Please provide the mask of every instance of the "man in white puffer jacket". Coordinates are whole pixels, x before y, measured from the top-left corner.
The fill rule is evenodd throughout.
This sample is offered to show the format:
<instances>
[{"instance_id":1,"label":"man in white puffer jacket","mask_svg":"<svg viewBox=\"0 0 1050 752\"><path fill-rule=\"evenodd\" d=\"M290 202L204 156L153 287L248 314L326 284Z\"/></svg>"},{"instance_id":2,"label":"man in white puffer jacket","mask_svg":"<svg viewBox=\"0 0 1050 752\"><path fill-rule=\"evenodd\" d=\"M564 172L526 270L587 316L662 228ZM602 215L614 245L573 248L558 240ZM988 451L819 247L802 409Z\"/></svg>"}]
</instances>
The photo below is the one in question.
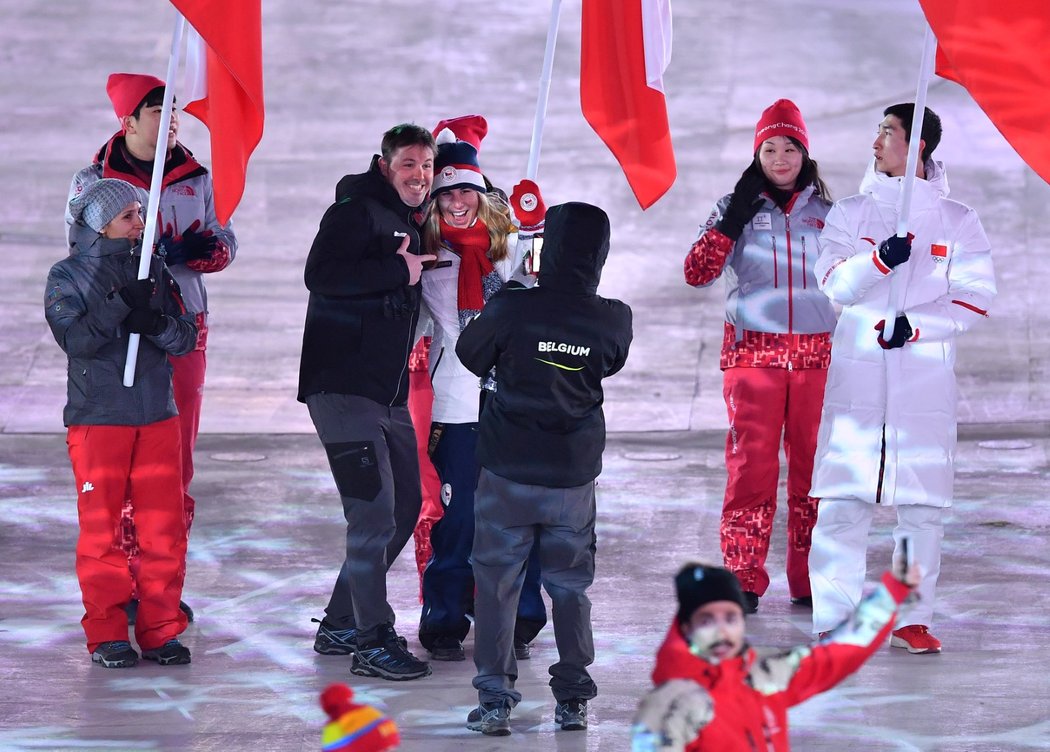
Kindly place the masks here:
<instances>
[{"instance_id":1,"label":"man in white puffer jacket","mask_svg":"<svg viewBox=\"0 0 1050 752\"><path fill-rule=\"evenodd\" d=\"M815 271L820 288L843 309L836 327L815 460L812 495L821 498L810 554L810 572L814 604L813 631L818 634L833 629L858 607L865 579L867 538L876 505L897 506L894 560L903 556L901 538L908 537L923 575L918 591L921 600L892 635L891 645L916 653L940 653L941 643L929 633L940 566L943 510L952 502L957 398L954 370L956 337L985 315L996 290L989 242L974 210L949 198L944 166L930 158L942 135L939 117L926 108L909 222L909 239L895 238L899 196L904 177L913 103L887 107L873 146L874 159L861 184L860 193L835 203L827 217ZM901 275L904 290L892 338L882 337L892 280Z\"/></svg>"}]
</instances>

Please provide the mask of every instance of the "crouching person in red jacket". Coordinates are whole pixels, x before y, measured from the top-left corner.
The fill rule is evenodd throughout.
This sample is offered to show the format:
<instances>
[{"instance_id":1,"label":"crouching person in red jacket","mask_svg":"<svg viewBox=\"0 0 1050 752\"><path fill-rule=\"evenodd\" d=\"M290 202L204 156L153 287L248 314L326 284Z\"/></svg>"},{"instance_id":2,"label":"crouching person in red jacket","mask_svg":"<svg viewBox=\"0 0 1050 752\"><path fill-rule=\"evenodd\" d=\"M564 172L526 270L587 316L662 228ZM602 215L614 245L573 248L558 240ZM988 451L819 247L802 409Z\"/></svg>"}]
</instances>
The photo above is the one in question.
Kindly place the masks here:
<instances>
[{"instance_id":1,"label":"crouching person in red jacket","mask_svg":"<svg viewBox=\"0 0 1050 752\"><path fill-rule=\"evenodd\" d=\"M726 569L689 563L677 575L675 581L679 611L658 653L652 679L656 687L642 699L633 727L633 752L770 750L789 751L787 709L829 689L859 668L887 639L900 607L920 580L918 569L913 566L902 581L889 573L883 575L881 585L859 604L852 616L813 645L804 645L761 657L746 642L743 592L736 577Z\"/></svg>"}]
</instances>

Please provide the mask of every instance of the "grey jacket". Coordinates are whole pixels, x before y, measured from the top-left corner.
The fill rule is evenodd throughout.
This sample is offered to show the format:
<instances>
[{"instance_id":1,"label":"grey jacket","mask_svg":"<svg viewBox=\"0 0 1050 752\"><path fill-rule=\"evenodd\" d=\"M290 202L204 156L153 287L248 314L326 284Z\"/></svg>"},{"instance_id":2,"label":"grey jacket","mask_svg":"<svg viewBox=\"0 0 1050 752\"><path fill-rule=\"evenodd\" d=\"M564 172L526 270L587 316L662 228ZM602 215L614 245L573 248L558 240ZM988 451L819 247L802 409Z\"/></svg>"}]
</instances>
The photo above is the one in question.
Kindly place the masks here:
<instances>
[{"instance_id":1,"label":"grey jacket","mask_svg":"<svg viewBox=\"0 0 1050 752\"><path fill-rule=\"evenodd\" d=\"M144 335L140 338L134 386L125 388L122 383L129 337L123 323L130 309L117 292L137 276L138 257L127 240L107 240L78 222L70 229L71 255L55 264L49 272L45 297L45 316L55 339L68 357L67 400L63 415L64 425L144 425L176 416L168 354L181 355L193 350L197 335L192 313L187 312L177 283L159 258L153 257L150 275L159 282L151 305L165 314L163 331L157 336Z\"/></svg>"}]
</instances>

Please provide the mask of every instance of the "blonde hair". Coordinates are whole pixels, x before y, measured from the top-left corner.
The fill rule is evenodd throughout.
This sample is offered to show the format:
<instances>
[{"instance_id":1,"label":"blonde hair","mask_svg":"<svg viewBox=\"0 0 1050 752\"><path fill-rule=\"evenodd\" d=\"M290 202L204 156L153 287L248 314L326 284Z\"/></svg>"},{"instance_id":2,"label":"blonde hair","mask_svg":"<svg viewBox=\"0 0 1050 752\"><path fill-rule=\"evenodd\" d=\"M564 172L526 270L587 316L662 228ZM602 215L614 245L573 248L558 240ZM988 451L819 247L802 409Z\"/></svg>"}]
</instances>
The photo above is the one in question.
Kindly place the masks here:
<instances>
[{"instance_id":1,"label":"blonde hair","mask_svg":"<svg viewBox=\"0 0 1050 752\"><path fill-rule=\"evenodd\" d=\"M509 255L508 234L517 230L510 219L510 210L506 200L496 192L475 191L478 197L477 219L486 226L490 241L488 256L492 261L502 261ZM425 222L423 243L426 254L436 255L441 247L440 212L436 198L432 202Z\"/></svg>"}]
</instances>

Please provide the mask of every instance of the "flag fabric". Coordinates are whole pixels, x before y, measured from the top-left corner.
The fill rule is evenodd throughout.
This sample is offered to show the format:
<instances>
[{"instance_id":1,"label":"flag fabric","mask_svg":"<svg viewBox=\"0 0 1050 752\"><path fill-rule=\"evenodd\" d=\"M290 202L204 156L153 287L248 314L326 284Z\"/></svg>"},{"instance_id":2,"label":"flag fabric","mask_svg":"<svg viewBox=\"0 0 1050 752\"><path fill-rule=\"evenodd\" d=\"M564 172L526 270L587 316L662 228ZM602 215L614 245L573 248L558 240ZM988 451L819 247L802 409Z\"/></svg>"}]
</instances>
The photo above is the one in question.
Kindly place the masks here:
<instances>
[{"instance_id":1,"label":"flag fabric","mask_svg":"<svg viewBox=\"0 0 1050 752\"><path fill-rule=\"evenodd\" d=\"M261 0L170 0L197 33L188 40L188 77L195 81L184 110L202 121L210 130L215 212L220 223L227 224L243 194L247 164L263 133L264 113L262 64ZM203 54L194 49L194 39L203 42ZM190 71L197 61L196 73Z\"/></svg>"},{"instance_id":2,"label":"flag fabric","mask_svg":"<svg viewBox=\"0 0 1050 752\"><path fill-rule=\"evenodd\" d=\"M673 184L677 174L662 81L662 75L670 59L671 36L670 0L583 0L581 58L581 106L585 119L616 157L642 210L654 204Z\"/></svg>"},{"instance_id":3,"label":"flag fabric","mask_svg":"<svg viewBox=\"0 0 1050 752\"><path fill-rule=\"evenodd\" d=\"M938 42L936 74L961 84L1023 160L1046 181L1050 183L1050 143L1047 126L1050 121L1050 4L1045 0L920 0L926 18Z\"/></svg>"}]
</instances>

